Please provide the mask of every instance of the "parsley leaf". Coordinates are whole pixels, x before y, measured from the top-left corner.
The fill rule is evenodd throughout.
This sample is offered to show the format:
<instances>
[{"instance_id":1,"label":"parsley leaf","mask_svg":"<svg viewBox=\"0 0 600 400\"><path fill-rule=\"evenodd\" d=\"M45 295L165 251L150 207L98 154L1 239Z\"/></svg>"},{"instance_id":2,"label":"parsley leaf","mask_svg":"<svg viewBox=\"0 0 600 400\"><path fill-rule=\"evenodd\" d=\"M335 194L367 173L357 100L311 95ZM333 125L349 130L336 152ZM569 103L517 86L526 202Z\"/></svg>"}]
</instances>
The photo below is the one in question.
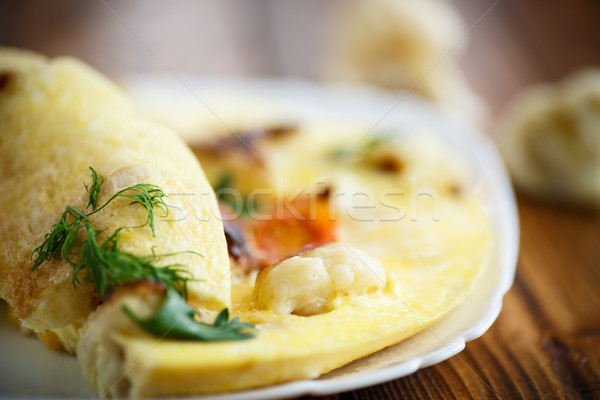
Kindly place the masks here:
<instances>
[{"instance_id":1,"label":"parsley leaf","mask_svg":"<svg viewBox=\"0 0 600 400\"><path fill-rule=\"evenodd\" d=\"M228 321L228 311L226 307L217 317L213 325L198 322L193 318L197 313L176 291L168 290L166 298L160 310L154 315L146 319L139 318L127 306L123 306L124 312L146 331L158 337L167 337L185 340L212 341L242 340L251 338L255 335L249 329L254 328L254 325L246 322L240 322L237 317Z\"/></svg>"}]
</instances>

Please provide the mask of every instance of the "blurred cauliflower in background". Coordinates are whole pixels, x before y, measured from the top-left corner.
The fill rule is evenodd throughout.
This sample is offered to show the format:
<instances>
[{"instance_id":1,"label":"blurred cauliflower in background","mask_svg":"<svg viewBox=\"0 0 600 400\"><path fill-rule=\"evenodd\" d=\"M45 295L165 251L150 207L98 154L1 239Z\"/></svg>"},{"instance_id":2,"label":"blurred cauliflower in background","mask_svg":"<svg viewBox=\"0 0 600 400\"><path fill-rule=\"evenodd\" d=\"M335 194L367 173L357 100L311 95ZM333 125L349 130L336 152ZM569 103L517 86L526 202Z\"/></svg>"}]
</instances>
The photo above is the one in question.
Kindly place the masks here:
<instances>
[{"instance_id":1,"label":"blurred cauliflower in background","mask_svg":"<svg viewBox=\"0 0 600 400\"><path fill-rule=\"evenodd\" d=\"M510 105L501 120L497 139L511 175L516 185L527 192L554 202L591 206L600 206L600 69L586 69L573 74L560 83L540 85L524 90Z\"/></svg>"},{"instance_id":2,"label":"blurred cauliflower in background","mask_svg":"<svg viewBox=\"0 0 600 400\"><path fill-rule=\"evenodd\" d=\"M381 86L388 89L415 91L430 99L460 110L477 122L481 122L486 115L486 109L481 100L472 92L457 65L457 57L464 46L466 30L458 13L444 0L372 0L351 3L340 17L328 69L329 78L336 80L362 82Z\"/></svg>"}]
</instances>

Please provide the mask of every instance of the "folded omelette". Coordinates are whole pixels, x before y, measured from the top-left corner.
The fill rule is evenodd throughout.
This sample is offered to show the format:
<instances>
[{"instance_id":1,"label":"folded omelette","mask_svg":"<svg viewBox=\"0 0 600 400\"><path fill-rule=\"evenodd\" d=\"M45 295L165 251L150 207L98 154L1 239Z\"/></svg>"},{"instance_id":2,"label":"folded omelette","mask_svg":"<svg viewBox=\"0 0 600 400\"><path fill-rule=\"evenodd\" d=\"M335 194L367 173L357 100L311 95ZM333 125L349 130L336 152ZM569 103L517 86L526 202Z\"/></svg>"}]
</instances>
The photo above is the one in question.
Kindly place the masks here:
<instances>
[{"instance_id":1,"label":"folded omelette","mask_svg":"<svg viewBox=\"0 0 600 400\"><path fill-rule=\"evenodd\" d=\"M160 185L168 194L185 193L187 196L170 196L168 202L172 208L186 209L192 217L183 220L175 213L165 216L157 212L156 235L147 230L132 230L121 234L121 247L131 253L150 254L153 247L164 253L194 251L202 255L178 254L175 261L187 266L198 280L190 282L188 288L192 299L201 299L206 307L225 307L230 305L229 266L225 239L213 192L193 154L172 131L137 117L125 95L111 82L79 61L69 58L50 60L36 54L4 48L0 53L0 227L0 237L4 243L0 251L0 296L10 304L14 318L23 326L44 334L53 331L59 335L69 330L67 347L72 350L78 341L76 331L101 301L88 284L75 288L72 283L72 268L61 260L50 260L31 273L33 250L44 240L44 236L59 219L66 204L83 210L89 200L82 184L90 180L90 165L105 178L100 203L125 187L144 182ZM135 226L143 222L143 212L123 202L91 218L98 228L109 232L120 226Z\"/></svg>"},{"instance_id":2,"label":"folded omelette","mask_svg":"<svg viewBox=\"0 0 600 400\"><path fill-rule=\"evenodd\" d=\"M0 296L9 303L15 321L36 332L49 345L75 352L87 378L101 395L138 397L199 394L241 390L301 379L314 378L405 339L440 319L467 296L490 259L494 242L490 220L480 200L469 190L468 178L440 148L425 140L399 142L382 137L353 148L356 138L350 134L333 135L331 127L299 126L288 128L191 136L187 146L175 132L140 117L124 94L108 80L76 60L65 58L50 60L35 54L6 49L0 51L0 236L3 244L0 254ZM169 289L150 279L133 281L102 296L81 271L78 285L73 285L73 266L63 257L51 258L32 271L32 252L46 239L67 205L83 210L90 201L90 166L103 177L99 205L126 187L142 183L160 186L165 191L167 212L155 211L155 232L144 226L145 211L120 198L100 213L88 213L100 243L121 227L120 248L132 255L165 254L188 274L186 306L172 301ZM241 321L245 341L225 336L215 341L167 334L180 328L182 319L172 320L161 334L148 328L147 322L189 306L186 323L225 326L229 317L220 311L227 307L232 321ZM422 208L432 206L429 213L410 213L415 201ZM373 205L361 195L373 193ZM209 173L207 181L197 159ZM423 178L416 185L413 176Z\"/></svg>"}]
</instances>

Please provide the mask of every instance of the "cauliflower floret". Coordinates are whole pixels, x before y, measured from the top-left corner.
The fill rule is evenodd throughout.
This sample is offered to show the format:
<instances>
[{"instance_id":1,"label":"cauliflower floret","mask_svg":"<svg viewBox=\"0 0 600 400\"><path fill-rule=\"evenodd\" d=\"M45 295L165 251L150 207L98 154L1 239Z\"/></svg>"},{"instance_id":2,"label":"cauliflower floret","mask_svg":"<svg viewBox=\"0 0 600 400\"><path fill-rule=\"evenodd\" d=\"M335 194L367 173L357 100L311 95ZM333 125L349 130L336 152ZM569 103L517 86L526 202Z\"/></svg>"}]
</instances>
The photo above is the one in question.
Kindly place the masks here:
<instances>
[{"instance_id":1,"label":"cauliflower floret","mask_svg":"<svg viewBox=\"0 0 600 400\"><path fill-rule=\"evenodd\" d=\"M499 128L498 141L512 178L521 189L552 201L590 206L600 206L600 69L591 69L577 72L558 84L549 84L537 86L527 89L514 100L501 121Z\"/></svg>"},{"instance_id":2,"label":"cauliflower floret","mask_svg":"<svg viewBox=\"0 0 600 400\"><path fill-rule=\"evenodd\" d=\"M332 281L325 268L322 260L318 258L296 256L285 260L262 271L257 278L255 293L256 304L261 308L270 309L279 314L285 314L312 315L324 312L332 290Z\"/></svg>"},{"instance_id":3,"label":"cauliflower floret","mask_svg":"<svg viewBox=\"0 0 600 400\"><path fill-rule=\"evenodd\" d=\"M386 276L384 267L376 260L361 250L352 247L344 243L332 243L304 253L308 257L316 257L322 259L328 273L334 282L334 290L339 293L354 296L364 295L372 291L383 288L386 283Z\"/></svg>"},{"instance_id":4,"label":"cauliflower floret","mask_svg":"<svg viewBox=\"0 0 600 400\"><path fill-rule=\"evenodd\" d=\"M386 284L386 276L384 267L376 260L359 250L343 243L331 243L284 260L260 272L257 279L254 291L254 298L256 306L261 309L269 309L279 314L294 314L307 316L324 313L331 308L331 301L337 294L355 297L370 294L383 288Z\"/></svg>"}]
</instances>

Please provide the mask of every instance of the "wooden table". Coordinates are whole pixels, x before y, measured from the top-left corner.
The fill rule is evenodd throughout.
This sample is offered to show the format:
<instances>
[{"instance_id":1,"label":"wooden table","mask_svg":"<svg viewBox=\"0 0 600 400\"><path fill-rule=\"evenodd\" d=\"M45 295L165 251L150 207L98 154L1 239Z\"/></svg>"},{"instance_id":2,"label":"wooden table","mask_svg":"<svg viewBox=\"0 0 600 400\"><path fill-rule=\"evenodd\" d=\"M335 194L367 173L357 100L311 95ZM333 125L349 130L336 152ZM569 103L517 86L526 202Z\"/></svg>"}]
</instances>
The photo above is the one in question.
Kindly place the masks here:
<instances>
[{"instance_id":1,"label":"wooden table","mask_svg":"<svg viewBox=\"0 0 600 400\"><path fill-rule=\"evenodd\" d=\"M358 399L403 398L416 399L479 398L600 398L600 217L598 213L560 210L518 195L521 224L521 247L515 283L505 298L502 311L497 321L483 337L468 344L460 355L407 377L377 386L324 398L335 399ZM0 43L32 48L52 55L68 53L78 56L112 75L143 72L168 73L156 54L174 66L179 73L213 73L248 76L279 75L315 77L320 53L319 39L327 27L327 19L343 5L342 1L279 2L270 0L209 2L179 2L160 7L156 2L109 2L130 26L130 30L99 2L24 0L0 0ZM560 78L577 67L600 63L600 3L593 0L528 2L517 0L453 0L469 27L490 10L470 33L471 48L462 64L473 86L486 99L495 115L519 88L535 82ZM174 42L187 46L181 39L195 27L202 33L194 41L197 51L178 52ZM138 33L157 54L148 51L131 30ZM187 26L187 32L173 25L173 20Z\"/></svg>"}]
</instances>

